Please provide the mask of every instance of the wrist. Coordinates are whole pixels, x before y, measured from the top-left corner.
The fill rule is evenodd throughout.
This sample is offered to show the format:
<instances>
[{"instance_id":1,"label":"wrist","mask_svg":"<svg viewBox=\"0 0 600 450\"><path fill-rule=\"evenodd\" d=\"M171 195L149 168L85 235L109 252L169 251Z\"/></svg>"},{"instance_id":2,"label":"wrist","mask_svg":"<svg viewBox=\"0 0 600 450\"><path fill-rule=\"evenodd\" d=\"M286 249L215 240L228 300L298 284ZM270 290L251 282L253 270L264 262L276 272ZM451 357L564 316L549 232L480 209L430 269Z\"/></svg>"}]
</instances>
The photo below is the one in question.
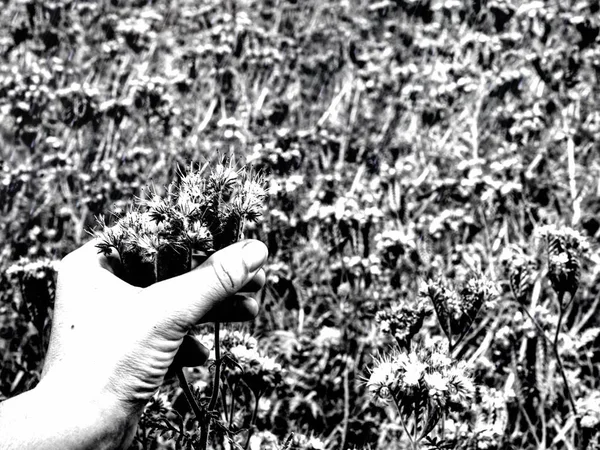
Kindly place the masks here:
<instances>
[{"instance_id":1,"label":"wrist","mask_svg":"<svg viewBox=\"0 0 600 450\"><path fill-rule=\"evenodd\" d=\"M91 396L87 391L79 392L70 386L64 386L60 388L51 383L46 384L44 378L38 386L40 399L44 404L53 404L61 411L58 426L63 425L76 439L76 448L103 449L124 449L129 446L135 433L139 417L128 409L124 408L122 402L110 393L104 392ZM80 443L85 442L85 447Z\"/></svg>"},{"instance_id":2,"label":"wrist","mask_svg":"<svg viewBox=\"0 0 600 450\"><path fill-rule=\"evenodd\" d=\"M76 393L63 390L42 381L35 389L0 404L0 422L7 428L2 432L6 434L0 440L0 444L7 444L8 448L31 449L124 449L128 447L133 438L137 424L138 418L119 407L118 403L109 396L100 396L96 398L85 397Z\"/></svg>"}]
</instances>

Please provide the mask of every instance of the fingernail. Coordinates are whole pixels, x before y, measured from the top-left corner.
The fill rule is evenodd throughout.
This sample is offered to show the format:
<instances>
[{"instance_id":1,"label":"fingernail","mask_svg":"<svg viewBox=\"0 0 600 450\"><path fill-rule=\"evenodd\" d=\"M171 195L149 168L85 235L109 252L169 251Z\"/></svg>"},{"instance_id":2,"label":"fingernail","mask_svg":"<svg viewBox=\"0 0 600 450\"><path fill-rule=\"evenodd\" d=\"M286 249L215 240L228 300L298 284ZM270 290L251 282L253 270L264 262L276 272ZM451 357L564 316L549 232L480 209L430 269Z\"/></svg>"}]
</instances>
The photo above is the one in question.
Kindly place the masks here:
<instances>
[{"instance_id":1,"label":"fingernail","mask_svg":"<svg viewBox=\"0 0 600 450\"><path fill-rule=\"evenodd\" d=\"M268 252L267 248L262 242L253 240L245 244L242 249L242 257L245 264L249 271L252 272L256 270L263 265L267 258Z\"/></svg>"}]
</instances>

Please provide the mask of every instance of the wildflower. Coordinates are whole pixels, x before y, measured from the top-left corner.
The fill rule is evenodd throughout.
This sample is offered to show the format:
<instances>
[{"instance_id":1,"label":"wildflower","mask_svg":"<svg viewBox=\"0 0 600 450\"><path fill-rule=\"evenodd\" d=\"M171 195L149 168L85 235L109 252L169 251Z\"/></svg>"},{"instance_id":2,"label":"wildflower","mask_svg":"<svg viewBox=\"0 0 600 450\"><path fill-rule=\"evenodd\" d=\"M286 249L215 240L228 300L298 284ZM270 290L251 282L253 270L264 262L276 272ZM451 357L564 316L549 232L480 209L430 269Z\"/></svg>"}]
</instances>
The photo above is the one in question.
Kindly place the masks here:
<instances>
[{"instance_id":1,"label":"wildflower","mask_svg":"<svg viewBox=\"0 0 600 450\"><path fill-rule=\"evenodd\" d=\"M448 380L439 372L434 372L425 374L424 381L429 390L429 395L433 396L441 396L444 392L448 390Z\"/></svg>"},{"instance_id":2,"label":"wildflower","mask_svg":"<svg viewBox=\"0 0 600 450\"><path fill-rule=\"evenodd\" d=\"M274 358L263 354L258 350L258 343L256 339L248 334L238 331L225 331L220 342L222 348L229 356L227 367L227 375L230 380L242 380L251 390L259 395L266 391L270 390L276 386L282 381L283 373L283 368Z\"/></svg>"},{"instance_id":3,"label":"wildflower","mask_svg":"<svg viewBox=\"0 0 600 450\"><path fill-rule=\"evenodd\" d=\"M447 350L438 345L409 352L397 351L378 360L367 383L367 388L375 400L385 402L393 399L405 423L417 420L421 429L421 438L425 437L435 426L446 411L466 409L472 401L475 389L464 363L453 363L448 356Z\"/></svg>"},{"instance_id":4,"label":"wildflower","mask_svg":"<svg viewBox=\"0 0 600 450\"><path fill-rule=\"evenodd\" d=\"M527 297L533 288L537 266L536 261L532 258L525 254L521 248L517 246L511 246L511 248L505 250L501 256L510 285L512 291L515 298L519 303L524 304Z\"/></svg>"},{"instance_id":5,"label":"wildflower","mask_svg":"<svg viewBox=\"0 0 600 450\"><path fill-rule=\"evenodd\" d=\"M375 321L379 323L380 331L393 336L401 347L409 349L412 338L418 333L422 326L424 319L429 312L422 302L415 305L395 303L390 309L382 311L378 311L375 316Z\"/></svg>"},{"instance_id":6,"label":"wildflower","mask_svg":"<svg viewBox=\"0 0 600 450\"><path fill-rule=\"evenodd\" d=\"M578 288L580 279L581 264L580 260L581 254L587 251L589 247L587 240L578 232L569 227L564 227L558 228L550 226L545 226L538 229L538 235L544 237L547 245L549 277L553 289L558 293L568 292L573 297Z\"/></svg>"},{"instance_id":7,"label":"wildflower","mask_svg":"<svg viewBox=\"0 0 600 450\"><path fill-rule=\"evenodd\" d=\"M417 386L419 383L425 371L428 367L427 363L421 360L415 352L411 352L410 354L402 353L399 356L397 362L403 371L403 376L402 380L405 386Z\"/></svg>"},{"instance_id":8,"label":"wildflower","mask_svg":"<svg viewBox=\"0 0 600 450\"><path fill-rule=\"evenodd\" d=\"M447 377L447 384L449 400L459 408L464 408L472 401L475 391L475 387L471 378L467 374L466 367L460 362L457 366L451 367L446 371L444 372Z\"/></svg>"},{"instance_id":9,"label":"wildflower","mask_svg":"<svg viewBox=\"0 0 600 450\"><path fill-rule=\"evenodd\" d=\"M230 352L235 358L238 362L242 364L246 364L251 363L257 359L259 355L255 349L250 349L242 345L237 345L229 350Z\"/></svg>"},{"instance_id":10,"label":"wildflower","mask_svg":"<svg viewBox=\"0 0 600 450\"><path fill-rule=\"evenodd\" d=\"M431 354L430 359L430 365L437 370L445 369L450 367L452 363L451 358L447 356L447 354L443 351L436 351Z\"/></svg>"},{"instance_id":11,"label":"wildflower","mask_svg":"<svg viewBox=\"0 0 600 450\"><path fill-rule=\"evenodd\" d=\"M108 255L115 251L123 263L125 281L137 286L145 287L155 282L179 275L190 270L192 253L209 254L241 239L245 221L255 221L262 213L262 202L266 195L262 179L243 170L237 171L230 166L219 164L209 174L204 174L205 167L196 171L192 170L178 182L170 184L164 197L152 192L148 200L140 201L138 205L123 216L114 227L108 228L102 219L98 220L103 229L99 236L98 250Z\"/></svg>"},{"instance_id":12,"label":"wildflower","mask_svg":"<svg viewBox=\"0 0 600 450\"><path fill-rule=\"evenodd\" d=\"M472 275L458 293L447 286L443 280L429 281L422 286L420 296L431 301L437 314L441 328L448 338L452 350L468 332L475 318L482 306L496 294L496 289L493 283L488 280L482 275Z\"/></svg>"},{"instance_id":13,"label":"wildflower","mask_svg":"<svg viewBox=\"0 0 600 450\"><path fill-rule=\"evenodd\" d=\"M374 369L367 383L367 387L370 393L377 399L384 402L388 401L390 397L396 381L396 376L398 369L397 365L391 361L381 361Z\"/></svg>"}]
</instances>

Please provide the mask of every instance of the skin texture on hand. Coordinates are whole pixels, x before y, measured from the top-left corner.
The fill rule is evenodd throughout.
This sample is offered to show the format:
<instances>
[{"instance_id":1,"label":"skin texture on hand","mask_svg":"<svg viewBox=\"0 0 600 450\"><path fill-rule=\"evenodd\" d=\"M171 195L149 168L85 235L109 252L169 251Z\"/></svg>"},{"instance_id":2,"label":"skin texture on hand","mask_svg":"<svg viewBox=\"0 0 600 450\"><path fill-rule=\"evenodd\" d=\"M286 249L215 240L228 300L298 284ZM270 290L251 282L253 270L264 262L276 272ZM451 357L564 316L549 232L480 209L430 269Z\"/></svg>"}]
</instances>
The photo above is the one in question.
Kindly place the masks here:
<instances>
[{"instance_id":1,"label":"skin texture on hand","mask_svg":"<svg viewBox=\"0 0 600 450\"><path fill-rule=\"evenodd\" d=\"M207 351L185 334L195 325L209 321L231 322L253 319L258 311L258 304L252 297L243 295L241 291L256 290L264 285L265 275L261 267L267 259L267 248L258 241L249 240L234 244L216 253L203 264L186 274L143 288L131 286L116 276L119 266L115 260L98 254L94 240L68 255L62 262L59 270L52 333L41 381L34 390L0 404L0 449L9 448L125 448L130 444L145 404L161 385L176 355L179 364L196 365L206 359ZM34 432L37 420L46 424ZM26 419L30 423L19 423Z\"/></svg>"}]
</instances>

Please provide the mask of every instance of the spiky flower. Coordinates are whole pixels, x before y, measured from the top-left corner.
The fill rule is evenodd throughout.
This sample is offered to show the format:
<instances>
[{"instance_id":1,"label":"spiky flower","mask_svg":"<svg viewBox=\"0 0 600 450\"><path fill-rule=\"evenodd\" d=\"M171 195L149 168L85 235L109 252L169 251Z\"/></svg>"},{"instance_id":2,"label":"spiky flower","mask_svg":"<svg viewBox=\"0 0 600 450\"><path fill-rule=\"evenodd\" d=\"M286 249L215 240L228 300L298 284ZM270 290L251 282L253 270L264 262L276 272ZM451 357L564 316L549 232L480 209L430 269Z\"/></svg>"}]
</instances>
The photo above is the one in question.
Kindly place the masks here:
<instances>
[{"instance_id":1,"label":"spiky flower","mask_svg":"<svg viewBox=\"0 0 600 450\"><path fill-rule=\"evenodd\" d=\"M547 244L548 266L548 275L553 289L559 294L567 292L573 297L579 287L581 268L581 253L588 250L588 243L584 236L575 230L569 227L563 227L559 228L550 226L545 226L538 229L538 234L544 238Z\"/></svg>"},{"instance_id":2,"label":"spiky flower","mask_svg":"<svg viewBox=\"0 0 600 450\"><path fill-rule=\"evenodd\" d=\"M116 253L123 264L125 281L143 287L191 270L191 257L193 253L206 255L242 239L244 220L254 221L260 216L265 193L262 178L255 176L244 169L236 171L230 166L219 164L209 172L206 166L198 170L191 170L177 182L172 183L163 197L151 191L148 199L141 201L109 229L102 218L98 221L103 229L99 234L98 251L107 254Z\"/></svg>"},{"instance_id":3,"label":"spiky flower","mask_svg":"<svg viewBox=\"0 0 600 450\"><path fill-rule=\"evenodd\" d=\"M431 432L444 413L453 410L462 410L468 407L473 397L475 389L465 364L453 362L446 349L437 346L410 352L400 350L377 360L367 383L367 389L375 400L382 402L394 401L406 425L412 424L413 429L421 439Z\"/></svg>"},{"instance_id":4,"label":"spiky flower","mask_svg":"<svg viewBox=\"0 0 600 450\"><path fill-rule=\"evenodd\" d=\"M367 388L373 397L375 399L382 402L390 401L392 393L397 387L399 367L393 358L384 358L379 361L373 369L370 377L367 383Z\"/></svg>"}]
</instances>

